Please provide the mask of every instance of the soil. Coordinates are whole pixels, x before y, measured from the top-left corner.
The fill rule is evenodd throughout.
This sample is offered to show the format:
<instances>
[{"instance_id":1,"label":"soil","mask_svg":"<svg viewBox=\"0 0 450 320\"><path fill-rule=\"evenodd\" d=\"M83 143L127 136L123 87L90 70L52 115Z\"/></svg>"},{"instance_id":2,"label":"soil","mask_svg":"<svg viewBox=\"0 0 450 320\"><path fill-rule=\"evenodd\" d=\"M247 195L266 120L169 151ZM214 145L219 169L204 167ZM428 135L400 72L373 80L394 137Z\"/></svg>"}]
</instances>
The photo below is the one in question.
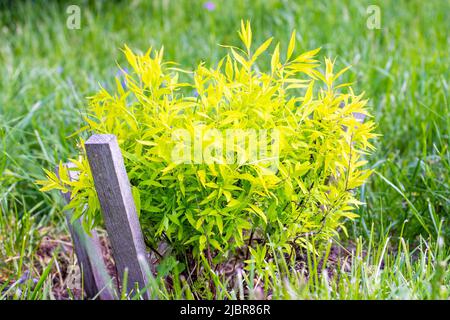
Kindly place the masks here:
<instances>
[{"instance_id":1,"label":"soil","mask_svg":"<svg viewBox=\"0 0 450 320\"><path fill-rule=\"evenodd\" d=\"M45 235L40 242L34 262L34 269L31 274L41 274L54 255L56 258L51 273L52 288L51 298L59 300L76 299L84 299L81 288L81 276L80 272L73 249L73 245L69 236L60 237L57 239ZM326 265L327 266L323 266L323 259L319 260L319 270L326 270L329 279L333 279L338 274L337 270L340 269L346 272L350 271L351 265L351 258L355 251L355 247L351 242L345 249L336 245L332 245ZM246 259L246 249L234 256L225 263L217 265L215 271L226 278L231 286L235 284L236 276L244 267L244 262ZM117 272L112 255L112 251L109 241L104 233L100 233L99 236L102 247L103 258L109 274L113 279L118 279ZM300 252L296 252L296 262L295 269L308 277L308 271L307 254ZM185 279L196 279L194 272L197 266L192 264L183 275ZM168 277L167 282L169 288L172 281ZM159 259L152 259L150 262L157 263ZM162 253L168 249L163 247L164 248L160 248ZM31 271L27 271L24 275L28 276ZM254 284L257 287L263 284ZM270 294L266 298L270 298Z\"/></svg>"},{"instance_id":2,"label":"soil","mask_svg":"<svg viewBox=\"0 0 450 320\"><path fill-rule=\"evenodd\" d=\"M83 299L81 287L81 276L80 269L76 260L76 255L73 250L73 246L70 237L66 236L58 239L54 239L47 236L41 240L37 253L37 258L35 263L35 267L38 274L40 275L55 254L56 259L51 271L52 291L53 298L58 300L77 299L75 300ZM110 244L106 236L103 234L99 235L102 248L103 259L109 274L113 279L117 279L117 273L114 261L111 252L112 252Z\"/></svg>"}]
</instances>

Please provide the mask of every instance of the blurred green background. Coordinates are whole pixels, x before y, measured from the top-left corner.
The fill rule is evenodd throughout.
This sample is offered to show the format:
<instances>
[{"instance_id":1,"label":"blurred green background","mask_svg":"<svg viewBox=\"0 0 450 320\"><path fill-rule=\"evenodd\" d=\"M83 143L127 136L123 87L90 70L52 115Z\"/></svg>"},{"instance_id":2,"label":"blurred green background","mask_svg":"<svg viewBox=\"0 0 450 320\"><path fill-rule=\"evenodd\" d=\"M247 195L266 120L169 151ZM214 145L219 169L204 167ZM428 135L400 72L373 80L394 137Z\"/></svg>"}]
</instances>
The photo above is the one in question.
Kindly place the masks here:
<instances>
[{"instance_id":1,"label":"blurred green background","mask_svg":"<svg viewBox=\"0 0 450 320\"><path fill-rule=\"evenodd\" d=\"M57 193L51 195L40 193L34 181L43 177L42 168L51 168L61 159L74 155L76 140L65 138L80 127L85 98L95 92L100 85L110 87L118 73L117 63L125 65L120 49L125 44L136 50L146 51L150 47L165 47L165 59L179 62L182 68L190 69L200 62L215 64L227 51L218 44L239 44L237 32L241 19L250 19L256 45L272 35L286 45L292 30L297 29L297 52L323 47L319 57L329 56L336 59L338 68L353 65L345 80L354 81L355 92L365 91L370 100L369 107L376 119L381 136L376 143L377 150L369 159L369 165L377 171L360 191L361 200L367 204L359 209L360 219L350 223L351 238L369 235L374 225L376 235L391 234L394 238L402 234L413 242L420 236L436 238L441 224L443 240L449 244L450 226L450 160L449 145L450 111L449 96L450 74L450 0L340 1L200 1L129 1L37 1L1 2L0 18L0 242L4 242L0 256L12 256L23 250L23 242L27 241L31 255L34 244L48 229L66 231L61 219L61 202ZM80 7L80 29L70 30L66 24L69 15L66 11L71 3ZM379 7L381 16L380 29L368 29L367 22L371 15L366 11L371 4ZM25 241L21 236L26 230L31 234ZM29 219L26 225L20 220L24 215Z\"/></svg>"}]
</instances>

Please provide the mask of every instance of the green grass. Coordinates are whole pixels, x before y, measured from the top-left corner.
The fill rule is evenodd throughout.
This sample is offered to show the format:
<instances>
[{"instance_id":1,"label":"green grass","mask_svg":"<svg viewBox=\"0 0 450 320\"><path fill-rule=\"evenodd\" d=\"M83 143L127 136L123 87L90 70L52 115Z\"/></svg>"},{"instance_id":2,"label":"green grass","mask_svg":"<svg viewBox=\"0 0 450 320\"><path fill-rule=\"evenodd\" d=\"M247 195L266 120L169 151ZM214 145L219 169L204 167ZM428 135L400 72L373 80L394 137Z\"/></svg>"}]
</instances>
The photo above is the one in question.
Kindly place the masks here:
<instances>
[{"instance_id":1,"label":"green grass","mask_svg":"<svg viewBox=\"0 0 450 320\"><path fill-rule=\"evenodd\" d=\"M353 255L336 263L330 260L329 251L325 252L319 259L308 255L305 261L305 270L292 270L293 263L287 259L278 257L274 264L268 263L261 265L259 270L252 264L237 277L239 282L232 285L230 290L227 282L220 279L215 280L217 291L214 296L207 288L203 293L200 298L237 299L286 299L290 300L305 299L449 299L448 274L450 270L447 266L450 258L448 250L435 243L421 239L418 246L412 249L403 237L394 252L389 252L393 240L387 236L378 242L369 244L359 237L353 250ZM192 286L185 282L180 283L178 290L168 291L159 279L155 279L154 284L148 288L158 299L186 299L199 298L197 293L192 291ZM328 275L328 269L336 270L334 274Z\"/></svg>"},{"instance_id":2,"label":"green grass","mask_svg":"<svg viewBox=\"0 0 450 320\"><path fill-rule=\"evenodd\" d=\"M356 81L354 87L371 98L370 108L376 119L381 136L377 142L377 152L370 157L370 164L377 172L360 191L361 200L367 203L359 209L360 219L348 223L349 237L342 235L342 242L355 241L367 254L364 259L357 259L350 272L344 272L336 286L314 279L280 281L275 298L448 298L449 276L448 262L450 238L450 153L449 149L450 125L449 87L450 83L449 31L450 3L446 1L291 1L235 1L218 2L215 11L204 10L202 1L154 1L152 5L143 1L125 1L109 2L77 1L81 9L81 30L66 29L66 5L55 2L24 1L0 11L0 289L2 278L8 278L15 283L27 269L38 279L45 269L35 270L33 258L43 236L49 234L67 234L58 193L47 195L40 192L34 181L43 177L42 167L50 168L74 153L75 140L65 138L79 128L85 97L97 91L99 83L108 87L117 71L116 62L125 63L120 50L125 42L132 48L144 51L150 46L159 47L164 46L166 58L178 62L187 69L202 61L213 64L227 51L216 44L237 44L236 32L241 19L251 19L256 43L270 36L288 41L291 31L295 27L301 51L322 47L321 56L336 57L338 66L354 65L345 80ZM379 5L381 10L381 30L369 30L366 26L366 8L373 3ZM399 249L384 253L389 268L378 270L379 261L387 236L392 248ZM37 297L32 294L17 297L50 298L51 281L44 279L44 287Z\"/></svg>"}]
</instances>

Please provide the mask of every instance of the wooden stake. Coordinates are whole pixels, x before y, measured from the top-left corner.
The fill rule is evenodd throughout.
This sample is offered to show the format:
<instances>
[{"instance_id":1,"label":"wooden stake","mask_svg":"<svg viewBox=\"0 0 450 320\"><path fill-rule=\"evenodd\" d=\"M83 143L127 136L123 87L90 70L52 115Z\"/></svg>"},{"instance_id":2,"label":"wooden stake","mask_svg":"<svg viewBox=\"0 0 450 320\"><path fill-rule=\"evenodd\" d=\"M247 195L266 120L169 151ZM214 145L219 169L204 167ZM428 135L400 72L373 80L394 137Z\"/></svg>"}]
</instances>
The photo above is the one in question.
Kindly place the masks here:
<instances>
[{"instance_id":1,"label":"wooden stake","mask_svg":"<svg viewBox=\"0 0 450 320\"><path fill-rule=\"evenodd\" d=\"M113 253L119 275L122 281L126 269L128 270L127 285L127 289L129 293L134 290L136 285L142 290L148 282L146 273L140 262L144 261L148 261L148 257L136 211L130 184L127 175L123 159L116 137L113 135L102 134L91 136L85 143L85 147L95 186L100 203L107 232L112 245Z\"/></svg>"},{"instance_id":2,"label":"wooden stake","mask_svg":"<svg viewBox=\"0 0 450 320\"><path fill-rule=\"evenodd\" d=\"M103 259L100 242L96 231L92 229L90 237L86 232L85 233L80 218L72 222L73 213L71 210L65 212L66 219L73 243L83 281L83 287L87 297L91 299L97 297L102 300L114 300L113 290L111 288L112 284L112 280L109 276L105 265ZM78 172L68 170L69 178L75 181L78 177ZM70 203L71 193L62 193L67 203ZM74 166L71 162L64 165L69 168ZM59 168L57 167L55 171L59 177Z\"/></svg>"}]
</instances>

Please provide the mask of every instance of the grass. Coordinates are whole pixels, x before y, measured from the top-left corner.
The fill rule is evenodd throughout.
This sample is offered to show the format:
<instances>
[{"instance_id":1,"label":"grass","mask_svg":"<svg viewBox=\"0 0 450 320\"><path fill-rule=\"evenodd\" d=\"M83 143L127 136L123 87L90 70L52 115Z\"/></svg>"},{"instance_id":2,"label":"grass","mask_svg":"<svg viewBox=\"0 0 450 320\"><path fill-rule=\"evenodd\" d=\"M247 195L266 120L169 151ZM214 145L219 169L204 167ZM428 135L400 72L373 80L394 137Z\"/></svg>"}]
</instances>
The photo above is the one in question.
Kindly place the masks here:
<instances>
[{"instance_id":1,"label":"grass","mask_svg":"<svg viewBox=\"0 0 450 320\"><path fill-rule=\"evenodd\" d=\"M450 153L449 149L450 125L449 83L450 79L449 35L450 5L447 1L307 1L299 3L284 1L234 1L218 2L214 11L205 10L202 1L161 1L150 2L138 1L96 2L78 1L81 11L81 30L69 30L66 26L66 8L70 3L28 1L1 5L0 22L0 286L0 298L11 297L11 284L17 283L27 271L43 285L38 292L24 288L12 296L18 298L52 298L51 290L56 276L52 271L47 277L45 268L36 268L36 252L45 236L60 237L67 234L58 193L48 195L40 193L34 181L43 177L42 167L50 168L73 153L75 141L65 138L79 128L85 98L97 90L99 83L107 87L114 85L110 80L117 72L116 62L124 63L120 49L125 42L132 48L144 51L150 46L159 47L164 45L166 57L188 68L202 61L213 64L226 52L216 44L238 42L235 34L241 19L251 18L256 43L270 36L288 41L292 28L297 30L297 42L303 51L322 46L321 56L336 57L338 66L354 65L345 80L356 81L354 87L359 91L365 91L382 137L378 140L376 153L370 157L370 165L377 171L360 191L361 200L367 204L359 208L360 219L348 223L349 236L341 235L341 243L356 242L356 252L366 252L364 257L355 256L350 270L339 272L341 276L337 282L326 282L316 266L317 277L302 278L292 274L287 282L280 276L272 298L324 298L343 299L448 298L450 272L448 268L450 236ZM366 26L366 7L377 4L381 11L381 30L369 30ZM236 299L243 289L237 287L231 297ZM171 294L159 289L163 298ZM385 269L379 267L382 256ZM30 285L28 280L16 286ZM283 270L274 270L272 276Z\"/></svg>"}]
</instances>

